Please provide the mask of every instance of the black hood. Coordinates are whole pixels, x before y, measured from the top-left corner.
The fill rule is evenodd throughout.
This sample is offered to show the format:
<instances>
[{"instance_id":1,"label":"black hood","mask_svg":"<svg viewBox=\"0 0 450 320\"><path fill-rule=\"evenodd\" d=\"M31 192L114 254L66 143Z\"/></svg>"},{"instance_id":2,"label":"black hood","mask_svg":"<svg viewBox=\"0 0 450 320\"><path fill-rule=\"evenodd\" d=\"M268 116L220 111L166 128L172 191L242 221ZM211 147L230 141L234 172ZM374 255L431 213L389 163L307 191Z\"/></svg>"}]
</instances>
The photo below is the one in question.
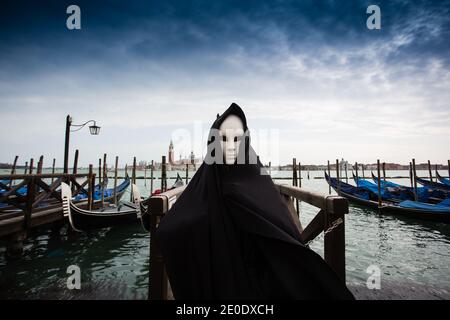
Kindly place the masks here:
<instances>
[{"instance_id":1,"label":"black hood","mask_svg":"<svg viewBox=\"0 0 450 320\"><path fill-rule=\"evenodd\" d=\"M257 164L257 157L255 153L251 148L250 143L250 133L247 124L247 119L242 109L236 103L232 103L228 109L216 118L210 129L208 140L207 154L205 158L205 165L221 165L225 163L222 147L221 149L220 141L215 139L219 138L219 132L221 124L231 115L235 115L242 121L244 132L244 139L243 143L240 147L237 160L243 151L246 154L238 164ZM237 164L236 160L235 164Z\"/></svg>"},{"instance_id":2,"label":"black hood","mask_svg":"<svg viewBox=\"0 0 450 320\"><path fill-rule=\"evenodd\" d=\"M213 124L212 123L211 129L219 129L221 125L226 118L231 115L234 115L238 117L242 120L244 131L248 130L246 117L243 111L240 107L240 106L235 103L232 103L230 107L227 110L217 117Z\"/></svg>"}]
</instances>

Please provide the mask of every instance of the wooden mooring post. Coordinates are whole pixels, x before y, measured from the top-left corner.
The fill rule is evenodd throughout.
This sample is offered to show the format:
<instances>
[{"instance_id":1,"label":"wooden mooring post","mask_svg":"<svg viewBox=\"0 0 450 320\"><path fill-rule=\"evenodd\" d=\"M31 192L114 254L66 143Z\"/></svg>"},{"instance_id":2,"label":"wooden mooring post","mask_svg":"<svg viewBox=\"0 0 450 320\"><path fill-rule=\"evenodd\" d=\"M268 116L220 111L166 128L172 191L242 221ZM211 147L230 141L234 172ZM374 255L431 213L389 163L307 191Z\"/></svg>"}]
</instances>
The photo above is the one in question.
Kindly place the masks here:
<instances>
[{"instance_id":1,"label":"wooden mooring post","mask_svg":"<svg viewBox=\"0 0 450 320\"><path fill-rule=\"evenodd\" d=\"M73 170L73 174L77 174L78 169L78 165L79 151L77 148L75 151L74 159ZM74 192L75 188L75 186L73 182L71 188L72 189L72 193Z\"/></svg>"},{"instance_id":2,"label":"wooden mooring post","mask_svg":"<svg viewBox=\"0 0 450 320\"><path fill-rule=\"evenodd\" d=\"M100 157L99 159L98 174L98 182L101 190L102 178L102 161Z\"/></svg>"},{"instance_id":3,"label":"wooden mooring post","mask_svg":"<svg viewBox=\"0 0 450 320\"><path fill-rule=\"evenodd\" d=\"M120 157L116 156L115 161L114 178L114 188L113 192L114 196L114 204L117 205L117 192L116 187L117 189L118 170L118 162L119 158Z\"/></svg>"},{"instance_id":4,"label":"wooden mooring post","mask_svg":"<svg viewBox=\"0 0 450 320\"><path fill-rule=\"evenodd\" d=\"M133 157L133 161L132 174L132 183L135 184L136 184L136 157Z\"/></svg>"},{"instance_id":5,"label":"wooden mooring post","mask_svg":"<svg viewBox=\"0 0 450 320\"><path fill-rule=\"evenodd\" d=\"M348 183L348 170L347 172L348 163L346 162L344 163L345 167L345 175L346 183Z\"/></svg>"},{"instance_id":6,"label":"wooden mooring post","mask_svg":"<svg viewBox=\"0 0 450 320\"><path fill-rule=\"evenodd\" d=\"M43 166L44 157L45 156L41 155L38 162L37 170L37 174L42 174Z\"/></svg>"},{"instance_id":7,"label":"wooden mooring post","mask_svg":"<svg viewBox=\"0 0 450 320\"><path fill-rule=\"evenodd\" d=\"M431 166L430 160L428 160L428 164L429 178L432 183L433 181ZM437 179L436 180L437 182Z\"/></svg>"},{"instance_id":8,"label":"wooden mooring post","mask_svg":"<svg viewBox=\"0 0 450 320\"><path fill-rule=\"evenodd\" d=\"M417 176L416 169L415 160L413 157L412 162L412 171L414 187L414 193L415 201L418 201L417 186Z\"/></svg>"},{"instance_id":9,"label":"wooden mooring post","mask_svg":"<svg viewBox=\"0 0 450 320\"><path fill-rule=\"evenodd\" d=\"M167 183L166 166L166 156L162 156L161 171L161 191L164 192L166 191L167 187Z\"/></svg>"},{"instance_id":10,"label":"wooden mooring post","mask_svg":"<svg viewBox=\"0 0 450 320\"><path fill-rule=\"evenodd\" d=\"M136 157L133 158L132 176L132 184L136 184ZM133 190L134 189L131 189L130 196L130 202L133 202L134 197Z\"/></svg>"},{"instance_id":11,"label":"wooden mooring post","mask_svg":"<svg viewBox=\"0 0 450 320\"><path fill-rule=\"evenodd\" d=\"M298 185L301 189L302 185L302 175L301 166L301 162L298 162Z\"/></svg>"},{"instance_id":12,"label":"wooden mooring post","mask_svg":"<svg viewBox=\"0 0 450 320\"><path fill-rule=\"evenodd\" d=\"M88 209L91 210L92 210L93 204L93 197L95 181L95 176L93 173L93 165L91 164L89 164L89 168L88 185Z\"/></svg>"},{"instance_id":13,"label":"wooden mooring post","mask_svg":"<svg viewBox=\"0 0 450 320\"><path fill-rule=\"evenodd\" d=\"M153 191L153 187L154 171L154 160L151 161L150 173L151 177L150 175L150 181L151 185L150 190L150 196L152 195Z\"/></svg>"},{"instance_id":14,"label":"wooden mooring post","mask_svg":"<svg viewBox=\"0 0 450 320\"><path fill-rule=\"evenodd\" d=\"M11 175L14 175L16 172L16 168L17 162L19 157L16 155L14 159L14 160L11 171ZM11 180L9 183L10 186L12 186L13 181Z\"/></svg>"},{"instance_id":15,"label":"wooden mooring post","mask_svg":"<svg viewBox=\"0 0 450 320\"><path fill-rule=\"evenodd\" d=\"M186 163L185 176L185 182L186 186L188 184L189 172L189 165L190 164Z\"/></svg>"},{"instance_id":16,"label":"wooden mooring post","mask_svg":"<svg viewBox=\"0 0 450 320\"><path fill-rule=\"evenodd\" d=\"M331 177L331 171L330 162L331 161L327 160L327 164L328 176ZM329 194L331 194L331 185L328 183Z\"/></svg>"},{"instance_id":17,"label":"wooden mooring post","mask_svg":"<svg viewBox=\"0 0 450 320\"><path fill-rule=\"evenodd\" d=\"M24 174L27 174L28 170L28 161L25 162Z\"/></svg>"},{"instance_id":18,"label":"wooden mooring post","mask_svg":"<svg viewBox=\"0 0 450 320\"><path fill-rule=\"evenodd\" d=\"M101 206L104 207L104 196L106 187L107 179L106 165L107 155L108 154L104 153L103 160L103 172L102 174L103 176L101 188L102 195L101 196Z\"/></svg>"},{"instance_id":19,"label":"wooden mooring post","mask_svg":"<svg viewBox=\"0 0 450 320\"><path fill-rule=\"evenodd\" d=\"M378 208L380 209L382 207L381 190L381 182L380 165L380 161L378 158L377 163L377 180L378 198Z\"/></svg>"},{"instance_id":20,"label":"wooden mooring post","mask_svg":"<svg viewBox=\"0 0 450 320\"><path fill-rule=\"evenodd\" d=\"M16 168L19 156L17 154L14 159L13 164L11 171L11 173L13 176L16 172Z\"/></svg>"},{"instance_id":21,"label":"wooden mooring post","mask_svg":"<svg viewBox=\"0 0 450 320\"><path fill-rule=\"evenodd\" d=\"M413 179L414 179L413 177L412 162L409 162L409 175L411 188L414 188L414 184Z\"/></svg>"},{"instance_id":22,"label":"wooden mooring post","mask_svg":"<svg viewBox=\"0 0 450 320\"><path fill-rule=\"evenodd\" d=\"M56 160L57 159L53 158L52 167L52 173L53 175L55 174L55 170ZM53 176L52 178L51 177L51 182L53 185L54 180Z\"/></svg>"},{"instance_id":23,"label":"wooden mooring post","mask_svg":"<svg viewBox=\"0 0 450 320\"><path fill-rule=\"evenodd\" d=\"M145 162L144 169L144 186L147 186L147 181L146 183L147 177L147 162Z\"/></svg>"},{"instance_id":24,"label":"wooden mooring post","mask_svg":"<svg viewBox=\"0 0 450 320\"><path fill-rule=\"evenodd\" d=\"M385 166L385 162L383 162L382 165L383 177L383 181L386 181L386 173Z\"/></svg>"},{"instance_id":25,"label":"wooden mooring post","mask_svg":"<svg viewBox=\"0 0 450 320\"><path fill-rule=\"evenodd\" d=\"M79 150L77 149L75 150L74 161L73 170L73 174L77 174L78 172L78 164L79 154Z\"/></svg>"},{"instance_id":26,"label":"wooden mooring post","mask_svg":"<svg viewBox=\"0 0 450 320\"><path fill-rule=\"evenodd\" d=\"M296 182L298 181L297 178L296 160L296 159L297 158L293 158L292 165L292 184L293 186L297 186L298 183Z\"/></svg>"},{"instance_id":27,"label":"wooden mooring post","mask_svg":"<svg viewBox=\"0 0 450 320\"><path fill-rule=\"evenodd\" d=\"M361 164L362 172L362 178L365 179L365 175L364 164Z\"/></svg>"},{"instance_id":28,"label":"wooden mooring post","mask_svg":"<svg viewBox=\"0 0 450 320\"><path fill-rule=\"evenodd\" d=\"M30 159L29 174L33 174L34 159L32 158Z\"/></svg>"},{"instance_id":29,"label":"wooden mooring post","mask_svg":"<svg viewBox=\"0 0 450 320\"><path fill-rule=\"evenodd\" d=\"M355 169L356 183L358 187L359 185L358 180L359 182L358 169L358 164L359 163L355 162Z\"/></svg>"},{"instance_id":30,"label":"wooden mooring post","mask_svg":"<svg viewBox=\"0 0 450 320\"><path fill-rule=\"evenodd\" d=\"M340 173L340 168L339 159L336 159L336 176L338 183L338 194L340 195L341 188Z\"/></svg>"}]
</instances>

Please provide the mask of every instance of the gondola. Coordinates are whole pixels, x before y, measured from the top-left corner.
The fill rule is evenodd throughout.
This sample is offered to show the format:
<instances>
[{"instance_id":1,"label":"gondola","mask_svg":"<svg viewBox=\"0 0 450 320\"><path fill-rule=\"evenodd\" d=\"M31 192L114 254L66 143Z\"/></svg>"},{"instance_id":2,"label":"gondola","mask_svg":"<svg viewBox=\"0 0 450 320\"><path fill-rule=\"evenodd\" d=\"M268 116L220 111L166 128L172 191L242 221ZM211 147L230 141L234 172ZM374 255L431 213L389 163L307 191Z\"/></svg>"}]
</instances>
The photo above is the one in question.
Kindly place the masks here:
<instances>
[{"instance_id":1,"label":"gondola","mask_svg":"<svg viewBox=\"0 0 450 320\"><path fill-rule=\"evenodd\" d=\"M414 193L410 190L399 185L394 184L387 181L381 180L380 183L381 193L382 199L387 200L393 202L400 202L404 200L410 200L414 199ZM357 187L364 189L375 194L378 194L378 187L377 180L375 183L365 179L358 178L353 174L353 178Z\"/></svg>"},{"instance_id":2,"label":"gondola","mask_svg":"<svg viewBox=\"0 0 450 320\"><path fill-rule=\"evenodd\" d=\"M7 203L0 203L0 213L4 214L13 215L18 215L22 213L22 209L18 209L18 208ZM59 200L51 198L51 199L40 202L36 208L40 210L44 210L52 208L57 208L60 204ZM120 185L116 187L116 198L118 202L123 194L130 184L130 179L128 175L127 175L124 181ZM105 189L104 192L103 203L110 203L114 201L114 187L109 189ZM86 205L88 200L87 194L80 194L72 198L72 202L80 206L82 205ZM93 198L94 205L98 204L101 200L101 194L102 184L97 184L94 189ZM102 183L106 187L107 183L107 179ZM56 192L60 193L62 190L57 190Z\"/></svg>"},{"instance_id":3,"label":"gondola","mask_svg":"<svg viewBox=\"0 0 450 320\"><path fill-rule=\"evenodd\" d=\"M63 183L61 184L64 215L68 217L71 227L76 231L80 231L105 227L133 222L137 222L140 216L140 205L139 207L140 196L138 188L133 184L132 186L134 198L134 202L132 203L128 202L122 203L116 206L110 205L99 209L91 210L80 209L72 200L71 189L67 184Z\"/></svg>"},{"instance_id":4,"label":"gondola","mask_svg":"<svg viewBox=\"0 0 450 320\"><path fill-rule=\"evenodd\" d=\"M431 181L417 177L416 176L416 181L422 185L431 189L444 191L445 192L448 194L450 191L450 186L447 185L442 183Z\"/></svg>"},{"instance_id":5,"label":"gondola","mask_svg":"<svg viewBox=\"0 0 450 320\"><path fill-rule=\"evenodd\" d=\"M411 187L405 186L389 181L382 179L380 179L380 183L382 187L386 187L397 188L405 190L411 191L414 189ZM372 179L376 185L378 182L378 177L375 176L373 172L371 172Z\"/></svg>"},{"instance_id":6,"label":"gondola","mask_svg":"<svg viewBox=\"0 0 450 320\"><path fill-rule=\"evenodd\" d=\"M415 192L417 192L417 201L427 203L436 204L442 201L448 197L448 193L441 190L434 189L427 187L417 187L416 190L412 187L405 186L389 181L380 178L380 185L382 189L384 189L391 194L398 195L394 197L403 200L415 200ZM372 178L376 186L378 184L378 178L372 173Z\"/></svg>"},{"instance_id":7,"label":"gondola","mask_svg":"<svg viewBox=\"0 0 450 320\"><path fill-rule=\"evenodd\" d=\"M104 194L103 201L106 203L110 203L114 201L114 188L107 189L108 179L106 179L102 182L94 186L93 200L95 205L101 201L102 188L104 190ZM0 213L4 214L8 214L8 216L21 214L23 211L15 206L13 206L7 203L0 202ZM120 200L124 192L130 184L130 179L127 174L125 179L120 185L116 187L116 198L118 202ZM40 210L44 210L59 206L60 202L56 199L51 199L40 202L36 208ZM88 198L88 194L86 190L82 189L81 193L72 198L73 202L78 205L86 205ZM27 186L22 186L19 190L25 188L24 195L26 195L27 190ZM60 194L61 190L58 190L56 192ZM5 217L4 215L1 217Z\"/></svg>"},{"instance_id":8,"label":"gondola","mask_svg":"<svg viewBox=\"0 0 450 320\"><path fill-rule=\"evenodd\" d=\"M329 177L325 171L325 178L329 185L340 195L346 198L351 202L371 208L376 209L383 214L389 214L400 215L408 217L441 222L450 223L450 207L445 200L438 204L430 204L407 200L398 203L386 200L383 200L380 208L378 205L378 198L377 194L371 191L342 182L343 181L338 182L336 178Z\"/></svg>"},{"instance_id":9,"label":"gondola","mask_svg":"<svg viewBox=\"0 0 450 320\"><path fill-rule=\"evenodd\" d=\"M436 175L438 179L441 183L450 187L450 179L442 177L436 170Z\"/></svg>"},{"instance_id":10,"label":"gondola","mask_svg":"<svg viewBox=\"0 0 450 320\"><path fill-rule=\"evenodd\" d=\"M148 208L149 201L151 197L148 197L148 198L140 202L140 209L141 215L140 214L141 224L145 231L149 232L150 230L150 216ZM176 188L181 187L184 185L183 181L180 175L178 174L177 173L177 177L174 183L168 190L171 190ZM160 193L156 192L153 192L152 195L156 195Z\"/></svg>"},{"instance_id":11,"label":"gondola","mask_svg":"<svg viewBox=\"0 0 450 320\"><path fill-rule=\"evenodd\" d=\"M108 184L108 179L106 178L100 183L94 186L94 192L93 196L94 200L102 199L101 198L101 193L103 189L104 191L104 197L108 197L113 193L113 189L111 188L109 189L107 188ZM82 189L79 194L78 194L72 198L74 202L79 202L87 199L88 197L88 190L84 189ZM129 178L127 175L124 181L124 182L128 179L129 181Z\"/></svg>"}]
</instances>

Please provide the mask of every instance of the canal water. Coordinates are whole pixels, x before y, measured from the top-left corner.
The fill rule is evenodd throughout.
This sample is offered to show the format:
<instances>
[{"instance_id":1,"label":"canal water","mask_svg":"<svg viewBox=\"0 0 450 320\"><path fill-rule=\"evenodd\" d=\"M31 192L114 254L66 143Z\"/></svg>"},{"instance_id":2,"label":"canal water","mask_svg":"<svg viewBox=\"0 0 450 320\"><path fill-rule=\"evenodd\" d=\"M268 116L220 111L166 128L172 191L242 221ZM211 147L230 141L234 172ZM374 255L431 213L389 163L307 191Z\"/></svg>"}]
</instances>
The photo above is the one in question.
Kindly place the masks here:
<instances>
[{"instance_id":1,"label":"canal water","mask_svg":"<svg viewBox=\"0 0 450 320\"><path fill-rule=\"evenodd\" d=\"M5 242L0 239L0 299L146 299L148 292L149 247L150 239L138 223L126 226L111 227L84 233L73 232L66 226L58 232L46 229L35 230L27 237L23 257L18 260L5 259ZM346 242L347 284L358 299L450 299L450 225L386 215L381 216L376 211L359 206L350 205L350 211L346 218ZM307 172L302 172L302 187L328 195L328 186L324 179L313 179L317 177L323 177L323 172L310 172L310 179L307 178ZM79 266L81 273L81 290L71 290L67 289L67 268L72 265ZM301 202L301 220L304 227L314 216L318 209ZM312 248L323 256L323 234L311 243ZM150 181L136 180L143 196L150 193ZM373 280L379 270L379 277L374 280L380 285L378 289L368 289L367 282ZM287 171L274 171L272 177L291 177L292 173ZM408 176L408 171L388 171L386 176ZM394 182L409 185L409 179L393 179ZM427 176L427 171L419 172L419 176ZM126 193L122 200L128 200L130 195ZM170 177L176 176L176 172L168 172ZM144 172L138 171L137 176L144 176ZM153 187L158 188L160 184L159 180ZM291 183L290 179L278 182ZM155 172L155 176L159 177L159 172ZM186 173L180 172L183 178Z\"/></svg>"}]
</instances>

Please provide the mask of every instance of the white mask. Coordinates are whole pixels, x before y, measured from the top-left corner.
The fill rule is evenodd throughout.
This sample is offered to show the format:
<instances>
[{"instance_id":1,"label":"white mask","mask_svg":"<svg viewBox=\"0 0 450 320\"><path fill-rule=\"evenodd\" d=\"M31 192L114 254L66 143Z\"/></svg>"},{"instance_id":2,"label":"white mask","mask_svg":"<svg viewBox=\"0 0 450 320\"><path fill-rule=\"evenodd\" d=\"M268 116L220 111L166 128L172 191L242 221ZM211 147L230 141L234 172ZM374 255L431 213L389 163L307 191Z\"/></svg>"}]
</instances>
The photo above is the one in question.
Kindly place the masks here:
<instances>
[{"instance_id":1,"label":"white mask","mask_svg":"<svg viewBox=\"0 0 450 320\"><path fill-rule=\"evenodd\" d=\"M225 160L226 165L231 165L235 163L238 153L241 141L244 134L243 122L238 116L234 115L229 115L222 123L219 128L222 139L221 140L221 145Z\"/></svg>"}]
</instances>

